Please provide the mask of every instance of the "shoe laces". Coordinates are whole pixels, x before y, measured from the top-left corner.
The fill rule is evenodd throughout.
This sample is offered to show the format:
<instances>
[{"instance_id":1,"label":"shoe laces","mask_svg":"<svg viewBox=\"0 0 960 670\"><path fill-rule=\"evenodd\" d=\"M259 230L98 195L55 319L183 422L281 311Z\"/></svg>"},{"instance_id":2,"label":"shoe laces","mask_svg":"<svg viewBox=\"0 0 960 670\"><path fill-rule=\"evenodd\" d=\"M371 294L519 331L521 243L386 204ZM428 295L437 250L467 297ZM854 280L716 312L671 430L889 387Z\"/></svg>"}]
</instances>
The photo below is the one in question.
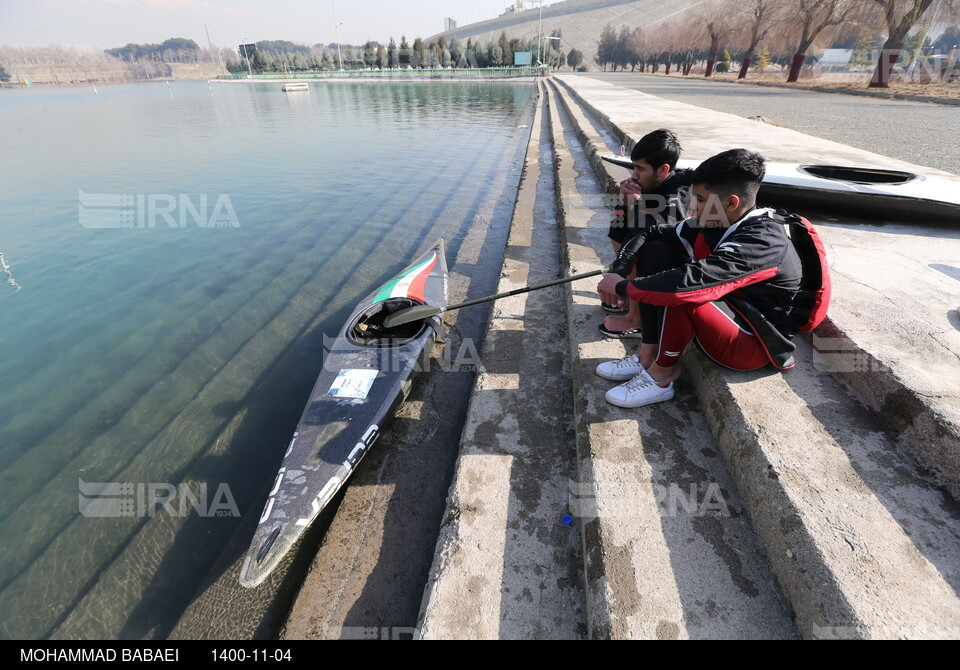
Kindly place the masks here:
<instances>
[{"instance_id":1,"label":"shoe laces","mask_svg":"<svg viewBox=\"0 0 960 670\"><path fill-rule=\"evenodd\" d=\"M616 369L631 367L639 365L639 358L634 354L625 357L616 363Z\"/></svg>"},{"instance_id":2,"label":"shoe laces","mask_svg":"<svg viewBox=\"0 0 960 670\"><path fill-rule=\"evenodd\" d=\"M641 373L628 382L623 386L629 391L635 391L655 384L657 383L645 373Z\"/></svg>"}]
</instances>

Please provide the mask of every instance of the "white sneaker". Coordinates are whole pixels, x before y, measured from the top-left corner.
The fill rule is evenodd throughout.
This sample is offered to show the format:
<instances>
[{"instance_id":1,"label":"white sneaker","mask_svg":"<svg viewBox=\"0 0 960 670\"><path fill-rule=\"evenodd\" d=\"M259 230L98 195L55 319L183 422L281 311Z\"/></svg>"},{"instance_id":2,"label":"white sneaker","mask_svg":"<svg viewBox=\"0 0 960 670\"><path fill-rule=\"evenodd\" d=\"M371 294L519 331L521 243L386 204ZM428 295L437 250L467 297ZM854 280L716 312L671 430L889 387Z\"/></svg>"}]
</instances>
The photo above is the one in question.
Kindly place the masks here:
<instances>
[{"instance_id":1,"label":"white sneaker","mask_svg":"<svg viewBox=\"0 0 960 670\"><path fill-rule=\"evenodd\" d=\"M672 399L674 396L673 381L665 387L660 387L645 371L643 374L639 374L631 380L612 389L606 393L606 400L612 404L627 408L635 408Z\"/></svg>"},{"instance_id":2,"label":"white sneaker","mask_svg":"<svg viewBox=\"0 0 960 670\"><path fill-rule=\"evenodd\" d=\"M596 369L596 373L603 378L614 381L625 381L630 380L639 375L645 375L649 378L644 367L640 363L637 355L633 354L616 361L609 361L598 365Z\"/></svg>"}]
</instances>

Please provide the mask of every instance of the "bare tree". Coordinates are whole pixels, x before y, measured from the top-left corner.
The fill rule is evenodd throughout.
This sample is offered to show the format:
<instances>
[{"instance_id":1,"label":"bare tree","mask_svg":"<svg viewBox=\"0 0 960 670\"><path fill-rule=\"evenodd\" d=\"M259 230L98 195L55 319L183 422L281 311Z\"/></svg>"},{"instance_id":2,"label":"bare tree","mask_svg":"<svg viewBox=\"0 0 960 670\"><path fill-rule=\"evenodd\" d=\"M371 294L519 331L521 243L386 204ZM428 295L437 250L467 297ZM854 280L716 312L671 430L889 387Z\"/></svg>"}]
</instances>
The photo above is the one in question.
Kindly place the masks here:
<instances>
[{"instance_id":1,"label":"bare tree","mask_svg":"<svg viewBox=\"0 0 960 670\"><path fill-rule=\"evenodd\" d=\"M678 52L681 60L682 74L687 77L692 70L695 62L701 53L703 46L707 39L706 27L697 17L690 15L681 20L677 30Z\"/></svg>"},{"instance_id":2,"label":"bare tree","mask_svg":"<svg viewBox=\"0 0 960 670\"><path fill-rule=\"evenodd\" d=\"M787 6L787 19L796 31L800 33L800 38L791 64L787 82L797 81L808 50L820 34L828 27L838 25L848 20L855 12L863 7L863 0L790 0Z\"/></svg>"},{"instance_id":3,"label":"bare tree","mask_svg":"<svg viewBox=\"0 0 960 670\"><path fill-rule=\"evenodd\" d=\"M645 43L647 48L647 61L651 66L651 72L656 73L659 71L660 63L663 53L668 50L670 41L662 24L648 31Z\"/></svg>"},{"instance_id":4,"label":"bare tree","mask_svg":"<svg viewBox=\"0 0 960 670\"><path fill-rule=\"evenodd\" d=\"M936 3L932 0L872 0L873 3L879 6L887 31L887 38L882 48L879 60L869 85L872 88L888 88L892 72L899 59L908 34L926 12L935 4L939 5L948 4L956 11L957 3L950 0L940 0Z\"/></svg>"},{"instance_id":5,"label":"bare tree","mask_svg":"<svg viewBox=\"0 0 960 670\"><path fill-rule=\"evenodd\" d=\"M662 37L661 48L662 46L661 54L666 53L665 74L669 75L671 71L674 53L678 50L679 33L676 24L664 23L656 28Z\"/></svg>"},{"instance_id":6,"label":"bare tree","mask_svg":"<svg viewBox=\"0 0 960 670\"><path fill-rule=\"evenodd\" d=\"M783 19L785 4L784 0L750 0L739 6L738 13L739 23L746 26L749 36L747 46L743 56L741 68L738 75L738 79L745 79L757 47L767 36L771 29Z\"/></svg>"},{"instance_id":7,"label":"bare tree","mask_svg":"<svg viewBox=\"0 0 960 670\"><path fill-rule=\"evenodd\" d=\"M631 67L631 72L634 71L638 64L641 68L641 72L643 72L646 59L645 49L646 51L644 31L638 26L629 34L626 46L628 59L628 63Z\"/></svg>"},{"instance_id":8,"label":"bare tree","mask_svg":"<svg viewBox=\"0 0 960 670\"><path fill-rule=\"evenodd\" d=\"M703 9L695 13L703 25L710 44L707 59L705 77L711 77L713 73L719 55L721 42L725 41L737 29L737 19L735 15L736 0L725 0L720 2L707 3Z\"/></svg>"}]
</instances>

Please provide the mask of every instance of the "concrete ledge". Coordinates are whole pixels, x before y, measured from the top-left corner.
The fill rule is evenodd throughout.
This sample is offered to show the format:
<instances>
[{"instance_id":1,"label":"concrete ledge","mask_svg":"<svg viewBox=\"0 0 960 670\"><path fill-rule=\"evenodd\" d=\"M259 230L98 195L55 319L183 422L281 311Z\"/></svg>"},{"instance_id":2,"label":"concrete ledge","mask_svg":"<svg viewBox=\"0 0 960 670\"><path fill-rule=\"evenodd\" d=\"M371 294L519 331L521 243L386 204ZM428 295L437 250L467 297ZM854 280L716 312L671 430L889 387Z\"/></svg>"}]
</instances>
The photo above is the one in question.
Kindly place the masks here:
<instances>
[{"instance_id":1,"label":"concrete ledge","mask_svg":"<svg viewBox=\"0 0 960 670\"><path fill-rule=\"evenodd\" d=\"M741 373L723 369L700 356L687 357L687 367L741 494L747 500L753 526L763 543L772 568L794 607L798 626L805 638L960 638L960 602L956 594L956 562L944 563L927 557L927 549L906 531L926 522L924 511L896 509L859 471L847 444L840 442L810 409L811 393L798 394L797 387L812 387L816 373L809 367L780 375L769 372ZM941 540L948 555L959 548L957 514L941 501L934 524L944 526ZM916 474L913 481L900 484L913 496L924 497L928 486ZM805 346L797 353L802 365L810 366L813 353ZM878 454L890 450L882 435L876 435Z\"/></svg>"}]
</instances>

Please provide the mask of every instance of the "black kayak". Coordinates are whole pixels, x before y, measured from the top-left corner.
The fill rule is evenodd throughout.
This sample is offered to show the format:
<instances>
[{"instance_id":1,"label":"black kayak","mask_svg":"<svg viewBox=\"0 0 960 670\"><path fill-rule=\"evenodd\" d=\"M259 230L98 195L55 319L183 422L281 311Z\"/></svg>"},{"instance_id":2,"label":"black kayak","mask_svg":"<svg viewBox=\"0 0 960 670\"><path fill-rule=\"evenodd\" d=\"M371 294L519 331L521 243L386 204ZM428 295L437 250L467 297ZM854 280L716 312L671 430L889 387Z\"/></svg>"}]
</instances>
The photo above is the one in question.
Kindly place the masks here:
<instances>
[{"instance_id":1,"label":"black kayak","mask_svg":"<svg viewBox=\"0 0 960 670\"><path fill-rule=\"evenodd\" d=\"M426 349L434 343L440 323L438 316L388 329L383 327L383 320L392 313L416 305L447 306L447 268L442 238L426 253L358 304L332 345L328 345L324 365L279 469L242 567L239 581L243 587L254 587L262 583L338 491L379 436L383 425L408 394Z\"/></svg>"}]
</instances>

